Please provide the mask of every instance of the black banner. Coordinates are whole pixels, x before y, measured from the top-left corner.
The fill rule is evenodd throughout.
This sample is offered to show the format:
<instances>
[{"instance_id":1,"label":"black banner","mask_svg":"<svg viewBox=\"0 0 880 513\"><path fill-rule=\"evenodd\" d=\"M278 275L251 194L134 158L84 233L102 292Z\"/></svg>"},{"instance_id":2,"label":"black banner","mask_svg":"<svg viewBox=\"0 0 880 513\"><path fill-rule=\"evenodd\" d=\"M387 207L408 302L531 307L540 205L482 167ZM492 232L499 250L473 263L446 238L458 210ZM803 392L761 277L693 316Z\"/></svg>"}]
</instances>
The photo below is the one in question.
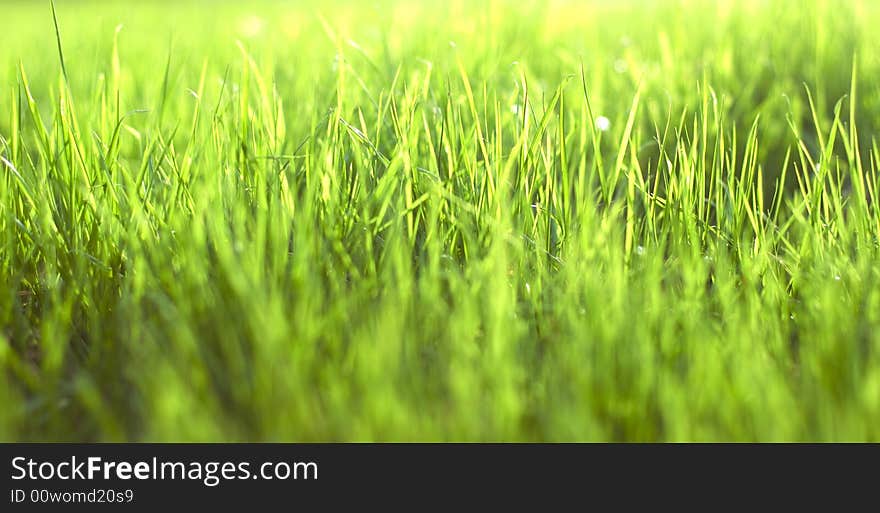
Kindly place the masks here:
<instances>
[{"instance_id":1,"label":"black banner","mask_svg":"<svg viewBox=\"0 0 880 513\"><path fill-rule=\"evenodd\" d=\"M880 445L627 445L579 444L566 445L494 444L7 444L0 446L4 462L5 511L24 509L63 510L72 508L141 509L198 507L219 509L278 506L285 511L301 507L333 509L354 504L370 507L396 506L416 510L440 508L468 508L477 501L499 507L511 505L544 510L575 506L579 509L611 503L616 509L632 507L693 504L712 508L737 503L746 506L774 497L787 504L828 500L837 507L876 499L874 470L880 458Z\"/></svg>"}]
</instances>

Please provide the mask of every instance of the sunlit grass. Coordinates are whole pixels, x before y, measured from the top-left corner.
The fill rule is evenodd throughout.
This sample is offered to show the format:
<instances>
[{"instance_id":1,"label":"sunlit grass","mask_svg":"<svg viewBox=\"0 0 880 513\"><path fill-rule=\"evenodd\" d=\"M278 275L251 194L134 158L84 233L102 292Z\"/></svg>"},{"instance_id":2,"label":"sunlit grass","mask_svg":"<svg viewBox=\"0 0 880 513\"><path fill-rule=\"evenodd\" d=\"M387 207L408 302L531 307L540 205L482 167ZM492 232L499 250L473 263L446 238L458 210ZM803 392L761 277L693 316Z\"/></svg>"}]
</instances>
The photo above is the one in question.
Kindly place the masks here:
<instances>
[{"instance_id":1,"label":"sunlit grass","mask_svg":"<svg viewBox=\"0 0 880 513\"><path fill-rule=\"evenodd\" d=\"M0 32L0 364L0 434L7 440L876 440L880 437L880 156L875 135L880 121L880 41L872 34L880 16L875 2L671 2L381 2L57 2L57 28L48 2L4 3L11 24Z\"/></svg>"}]
</instances>

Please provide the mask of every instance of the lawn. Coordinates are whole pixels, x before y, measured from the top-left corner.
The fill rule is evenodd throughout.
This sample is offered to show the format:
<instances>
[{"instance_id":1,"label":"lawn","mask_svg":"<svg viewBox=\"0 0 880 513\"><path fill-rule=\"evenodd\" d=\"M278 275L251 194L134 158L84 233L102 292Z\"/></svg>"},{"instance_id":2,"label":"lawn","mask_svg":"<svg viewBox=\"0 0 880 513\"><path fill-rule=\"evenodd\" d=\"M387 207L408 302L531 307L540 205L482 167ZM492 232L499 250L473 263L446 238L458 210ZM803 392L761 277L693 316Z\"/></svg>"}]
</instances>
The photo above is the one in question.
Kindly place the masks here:
<instances>
[{"instance_id":1,"label":"lawn","mask_svg":"<svg viewBox=\"0 0 880 513\"><path fill-rule=\"evenodd\" d=\"M880 4L871 0L568 1L558 0L243 2L65 0L0 2L0 286L0 440L14 441L880 441L880 67Z\"/></svg>"}]
</instances>

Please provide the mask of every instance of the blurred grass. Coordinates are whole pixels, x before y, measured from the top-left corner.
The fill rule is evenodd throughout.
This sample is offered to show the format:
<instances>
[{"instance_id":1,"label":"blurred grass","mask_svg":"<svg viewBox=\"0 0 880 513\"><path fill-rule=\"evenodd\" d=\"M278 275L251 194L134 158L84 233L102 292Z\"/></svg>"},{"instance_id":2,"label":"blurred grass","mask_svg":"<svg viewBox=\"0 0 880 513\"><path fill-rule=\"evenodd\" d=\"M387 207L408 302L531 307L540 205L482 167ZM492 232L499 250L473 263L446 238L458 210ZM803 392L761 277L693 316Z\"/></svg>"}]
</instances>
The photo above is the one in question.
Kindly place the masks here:
<instances>
[{"instance_id":1,"label":"blurred grass","mask_svg":"<svg viewBox=\"0 0 880 513\"><path fill-rule=\"evenodd\" d=\"M878 4L870 1L442 2L124 2L72 0L56 3L66 73L63 77L49 3L17 1L0 3L9 25L0 35L0 277L0 367L4 372L0 434L4 440L876 440L880 416L880 289L877 125L880 119ZM610 129L598 130L597 117L608 117Z\"/></svg>"}]
</instances>

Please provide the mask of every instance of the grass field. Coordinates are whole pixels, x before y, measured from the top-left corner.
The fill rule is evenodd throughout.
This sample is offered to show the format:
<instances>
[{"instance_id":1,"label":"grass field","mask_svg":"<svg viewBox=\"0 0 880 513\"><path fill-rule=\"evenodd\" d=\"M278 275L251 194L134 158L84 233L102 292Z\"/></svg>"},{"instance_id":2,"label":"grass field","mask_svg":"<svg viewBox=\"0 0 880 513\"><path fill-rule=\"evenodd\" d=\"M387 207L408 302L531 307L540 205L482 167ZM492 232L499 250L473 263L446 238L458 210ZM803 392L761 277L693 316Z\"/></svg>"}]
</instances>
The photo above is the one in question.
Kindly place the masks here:
<instances>
[{"instance_id":1,"label":"grass field","mask_svg":"<svg viewBox=\"0 0 880 513\"><path fill-rule=\"evenodd\" d=\"M292 441L411 441L880 440L880 153L876 136L880 121L880 3L870 1L515 1L129 2L57 0L54 13L49 1L0 2L0 284L0 436L3 440Z\"/></svg>"}]
</instances>

